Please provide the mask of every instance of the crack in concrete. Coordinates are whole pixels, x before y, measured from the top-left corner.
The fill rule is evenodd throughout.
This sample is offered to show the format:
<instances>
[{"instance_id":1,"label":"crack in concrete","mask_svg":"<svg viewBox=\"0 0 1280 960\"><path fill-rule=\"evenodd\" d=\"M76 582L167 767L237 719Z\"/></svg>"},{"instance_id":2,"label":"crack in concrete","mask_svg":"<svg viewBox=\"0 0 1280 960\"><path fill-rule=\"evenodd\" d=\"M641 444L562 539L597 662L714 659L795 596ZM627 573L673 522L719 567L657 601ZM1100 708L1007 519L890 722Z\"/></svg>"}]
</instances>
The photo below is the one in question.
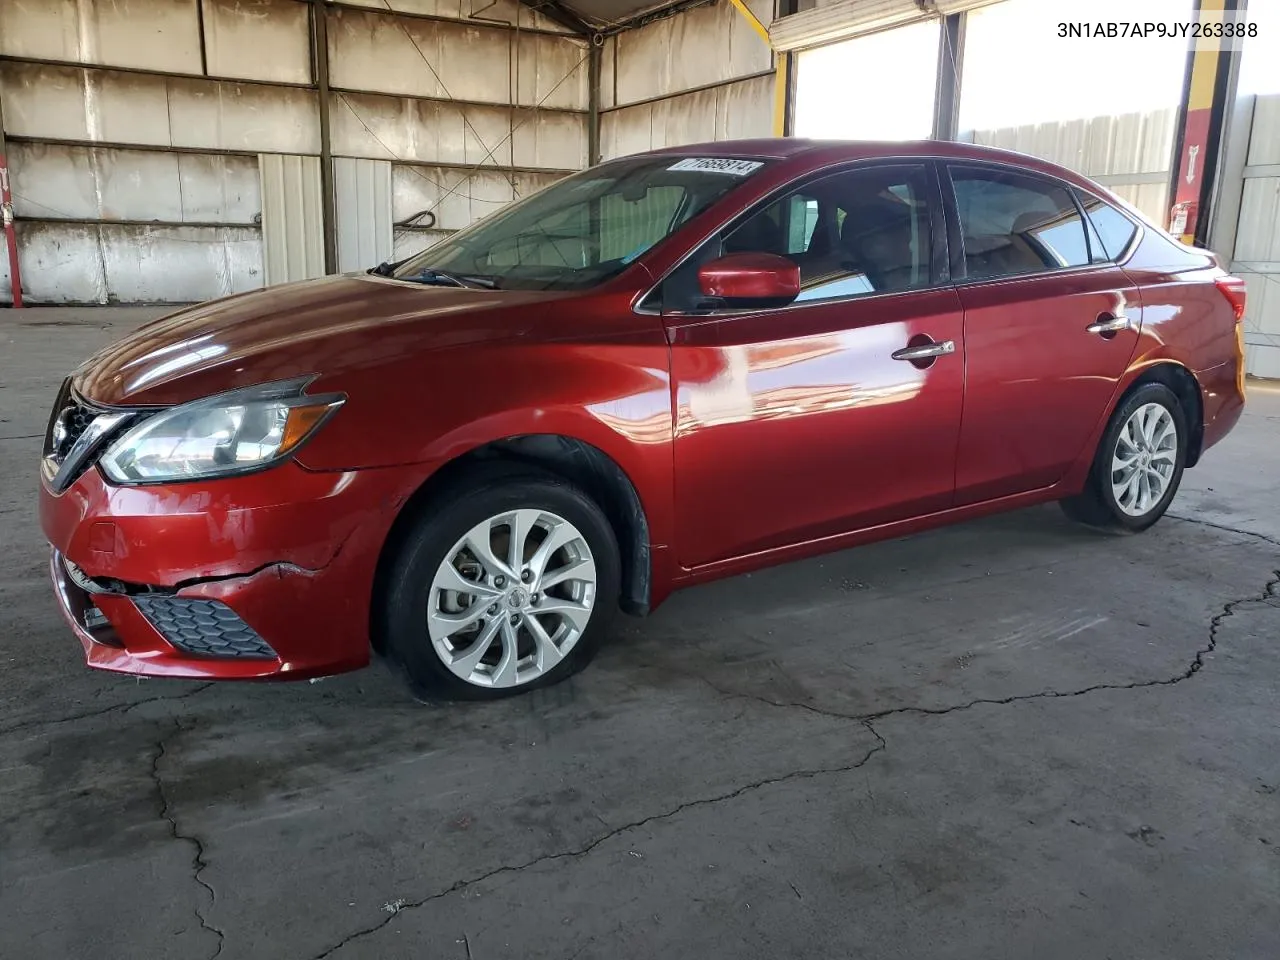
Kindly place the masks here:
<instances>
[{"instance_id":1,"label":"crack in concrete","mask_svg":"<svg viewBox=\"0 0 1280 960\"><path fill-rule=\"evenodd\" d=\"M1173 514L1165 514L1170 519L1208 527L1215 529L1234 533L1259 539L1280 547L1280 539L1269 535L1227 525L1215 523L1210 521Z\"/></svg>"},{"instance_id":2,"label":"crack in concrete","mask_svg":"<svg viewBox=\"0 0 1280 960\"><path fill-rule=\"evenodd\" d=\"M1230 601L1210 621L1206 645L1197 650L1186 669L1172 677L1119 684L1101 683L1070 691L1051 690L1002 698L981 698L952 706L932 708L912 706L891 708L865 713L849 713L831 710L800 701L779 701L758 695L723 689L703 676L695 677L726 698L751 700L771 706L798 709L827 717L864 723L875 734L872 722L894 716L911 714L926 716L939 716L967 710L984 705L1003 705L1040 699L1073 698L1104 690L1129 690L1175 685L1189 679L1203 669L1206 657L1216 650L1218 630L1223 622L1233 615L1237 608L1246 603L1270 603L1280 597L1280 569L1273 570L1273 578L1265 584L1260 594Z\"/></svg>"},{"instance_id":3,"label":"crack in concrete","mask_svg":"<svg viewBox=\"0 0 1280 960\"><path fill-rule=\"evenodd\" d=\"M611 829L578 848L539 856L520 864L504 865L474 877L458 880L442 890L419 899L405 901L399 910L376 923L354 932L315 956L314 960L325 960L346 946L386 928L401 912L416 909L499 875L518 873L547 862L583 857L608 840L651 823L672 818L689 809L722 803L771 785L852 771L865 765L875 754L887 751L889 745L874 725L876 721L893 716L910 714L934 716L964 711L981 705L1003 705L1030 700L1077 697L1102 690L1122 690L1174 685L1190 678L1203 669L1206 657L1216 649L1218 629L1243 603L1272 602L1280 588L1280 568L1257 595L1230 601L1210 621L1206 645L1197 651L1185 670L1172 677L1124 684L1097 684L1073 691L1048 691L1005 698L982 698L942 708L900 707L858 714L830 710L798 701L777 701L761 696L725 690L702 676L695 677L725 698L753 700L770 706L800 709L820 715L856 722L864 726L877 742L858 760L846 765L805 769L759 780L713 796L684 802L667 811L647 816Z\"/></svg>"},{"instance_id":4,"label":"crack in concrete","mask_svg":"<svg viewBox=\"0 0 1280 960\"><path fill-rule=\"evenodd\" d=\"M808 768L781 775L761 779L713 796L686 801L668 810L632 821L609 830L577 848L539 856L519 864L501 866L477 876L456 881L445 889L416 900L407 900L396 912L365 928L355 932L315 956L314 960L324 960L351 943L375 933L387 926L400 914L423 906L500 875L515 874L551 861L581 858L606 842L622 834L658 821L668 820L690 809L719 804L772 785L822 776L846 773L864 766L874 756L887 748L887 744L869 720L864 725L877 741L861 757L852 763L834 766Z\"/></svg>"},{"instance_id":5,"label":"crack in concrete","mask_svg":"<svg viewBox=\"0 0 1280 960\"><path fill-rule=\"evenodd\" d=\"M0 736L21 730L37 727L58 725L118 712L127 713L138 707L154 702L182 700L195 695L215 685L212 681L201 685L185 693L175 696L162 695L110 706L63 717L47 719L36 719L25 721L0 729Z\"/></svg>"},{"instance_id":6,"label":"crack in concrete","mask_svg":"<svg viewBox=\"0 0 1280 960\"><path fill-rule=\"evenodd\" d=\"M806 769L753 782L724 793L685 802L667 811L642 818L607 831L581 847L537 857L520 864L501 866L475 877L459 880L442 890L419 899L405 902L396 913L350 935L315 956L314 960L325 960L350 943L373 934L389 925L401 912L418 908L499 875L518 873L550 861L581 858L607 841L623 833L657 821L666 820L692 808L722 803L767 786L798 780L849 772L866 764L874 755L887 751L889 745L874 725L876 721L898 715L938 716L967 710L982 705L1006 705L1029 700L1078 697L1102 690L1125 690L1174 685L1189 679L1203 669L1206 657L1216 649L1218 630L1243 604L1260 602L1271 603L1280 597L1280 569L1276 569L1259 594L1227 602L1210 620L1206 644L1196 651L1186 669L1172 677L1124 684L1096 684L1073 691L1048 691L1005 698L982 698L944 708L900 707L858 714L830 710L798 701L777 701L761 696L726 690L701 676L695 677L726 698L752 700L774 707L801 709L816 714L860 723L875 739L876 743L857 761L846 765Z\"/></svg>"},{"instance_id":7,"label":"crack in concrete","mask_svg":"<svg viewBox=\"0 0 1280 960\"><path fill-rule=\"evenodd\" d=\"M171 805L159 772L159 764L166 754L168 737L184 731L184 727L175 718L173 729L168 736L162 737L157 741L155 754L152 759L150 774L159 802L159 816L168 823L171 837L175 840L190 844L193 848L192 864L194 881L209 894L210 907L216 905L217 897L215 890L201 875L208 865L203 842L194 834L184 833L179 829L176 819L170 811ZM216 948L208 960L213 960L221 954L225 940L224 932L210 923L197 902L194 913L202 929L214 934L217 938Z\"/></svg>"}]
</instances>

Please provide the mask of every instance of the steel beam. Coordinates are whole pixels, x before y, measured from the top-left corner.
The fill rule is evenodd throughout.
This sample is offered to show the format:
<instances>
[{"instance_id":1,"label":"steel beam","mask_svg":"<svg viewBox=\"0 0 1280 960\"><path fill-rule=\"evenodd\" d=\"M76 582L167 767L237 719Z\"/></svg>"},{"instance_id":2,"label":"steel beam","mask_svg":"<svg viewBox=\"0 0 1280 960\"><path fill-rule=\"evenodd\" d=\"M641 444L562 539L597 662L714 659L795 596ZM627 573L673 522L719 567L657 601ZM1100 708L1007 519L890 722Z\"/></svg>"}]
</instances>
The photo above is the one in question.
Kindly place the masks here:
<instances>
[{"instance_id":1,"label":"steel beam","mask_svg":"<svg viewBox=\"0 0 1280 960\"><path fill-rule=\"evenodd\" d=\"M313 50L313 77L317 91L320 144L320 169L324 265L326 274L337 273L336 207L333 159L331 145L330 100L327 31L328 3L319 2L311 4L310 13Z\"/></svg>"},{"instance_id":2,"label":"steel beam","mask_svg":"<svg viewBox=\"0 0 1280 960\"><path fill-rule=\"evenodd\" d=\"M601 114L600 108L601 96L600 85L603 38L598 44L593 36L588 54L588 166L593 166L600 162L601 156L600 140Z\"/></svg>"},{"instance_id":3,"label":"steel beam","mask_svg":"<svg viewBox=\"0 0 1280 960\"><path fill-rule=\"evenodd\" d=\"M959 133L959 115L965 32L967 23L967 13L947 15L942 20L940 34L932 138L939 140L955 140Z\"/></svg>"},{"instance_id":4,"label":"steel beam","mask_svg":"<svg viewBox=\"0 0 1280 960\"><path fill-rule=\"evenodd\" d=\"M1185 243L1207 246L1230 103L1238 72L1239 42L1206 36L1191 39L1182 98L1178 112L1170 194L1172 206L1167 227ZM1195 17L1202 24L1235 23L1244 21L1248 0L1195 0Z\"/></svg>"}]
</instances>

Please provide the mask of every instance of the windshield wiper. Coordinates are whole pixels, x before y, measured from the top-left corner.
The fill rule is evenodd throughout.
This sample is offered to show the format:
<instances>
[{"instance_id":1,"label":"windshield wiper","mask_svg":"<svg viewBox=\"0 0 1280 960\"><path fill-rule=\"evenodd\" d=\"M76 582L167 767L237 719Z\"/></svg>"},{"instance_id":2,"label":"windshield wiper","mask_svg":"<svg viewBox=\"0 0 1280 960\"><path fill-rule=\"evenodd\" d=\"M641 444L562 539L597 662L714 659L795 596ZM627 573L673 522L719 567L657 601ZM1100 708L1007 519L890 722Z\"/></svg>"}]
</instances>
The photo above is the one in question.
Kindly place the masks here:
<instances>
[{"instance_id":1,"label":"windshield wiper","mask_svg":"<svg viewBox=\"0 0 1280 960\"><path fill-rule=\"evenodd\" d=\"M448 271L426 268L417 274L395 277L395 271L400 264L384 262L368 271L372 275L391 277L405 281L433 285L443 285L470 288L497 289L497 281L488 277L456 274Z\"/></svg>"}]
</instances>

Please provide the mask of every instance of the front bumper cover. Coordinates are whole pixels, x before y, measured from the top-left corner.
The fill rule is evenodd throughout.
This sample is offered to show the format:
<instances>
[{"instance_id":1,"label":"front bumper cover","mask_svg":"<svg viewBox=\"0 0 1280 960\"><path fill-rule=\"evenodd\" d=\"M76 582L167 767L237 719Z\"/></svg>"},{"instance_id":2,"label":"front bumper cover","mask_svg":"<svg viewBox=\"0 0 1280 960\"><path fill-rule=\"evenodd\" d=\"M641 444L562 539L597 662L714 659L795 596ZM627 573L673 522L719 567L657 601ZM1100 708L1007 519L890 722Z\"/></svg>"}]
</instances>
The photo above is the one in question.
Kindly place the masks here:
<instances>
[{"instance_id":1,"label":"front bumper cover","mask_svg":"<svg viewBox=\"0 0 1280 960\"><path fill-rule=\"evenodd\" d=\"M379 553L399 507L416 485L421 473L402 469L319 474L289 463L261 474L204 482L138 487L114 487L92 468L59 495L42 483L40 510L42 527L52 546L51 575L62 612L80 640L90 667L132 674L200 679L301 678L352 670L368 663L370 605Z\"/></svg>"}]
</instances>

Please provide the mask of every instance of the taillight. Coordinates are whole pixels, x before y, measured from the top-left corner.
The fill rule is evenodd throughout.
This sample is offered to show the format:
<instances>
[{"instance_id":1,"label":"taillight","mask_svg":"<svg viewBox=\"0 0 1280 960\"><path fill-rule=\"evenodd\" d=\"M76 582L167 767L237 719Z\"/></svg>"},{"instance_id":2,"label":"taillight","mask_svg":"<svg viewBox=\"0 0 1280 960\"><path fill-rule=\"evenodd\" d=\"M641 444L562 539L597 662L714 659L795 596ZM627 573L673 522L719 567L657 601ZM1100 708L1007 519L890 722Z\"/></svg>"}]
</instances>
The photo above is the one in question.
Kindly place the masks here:
<instances>
[{"instance_id":1,"label":"taillight","mask_svg":"<svg viewBox=\"0 0 1280 960\"><path fill-rule=\"evenodd\" d=\"M1232 276L1226 276L1215 279L1215 285L1231 305L1235 318L1238 322L1243 320L1245 313L1247 298L1247 290L1245 280Z\"/></svg>"}]
</instances>

